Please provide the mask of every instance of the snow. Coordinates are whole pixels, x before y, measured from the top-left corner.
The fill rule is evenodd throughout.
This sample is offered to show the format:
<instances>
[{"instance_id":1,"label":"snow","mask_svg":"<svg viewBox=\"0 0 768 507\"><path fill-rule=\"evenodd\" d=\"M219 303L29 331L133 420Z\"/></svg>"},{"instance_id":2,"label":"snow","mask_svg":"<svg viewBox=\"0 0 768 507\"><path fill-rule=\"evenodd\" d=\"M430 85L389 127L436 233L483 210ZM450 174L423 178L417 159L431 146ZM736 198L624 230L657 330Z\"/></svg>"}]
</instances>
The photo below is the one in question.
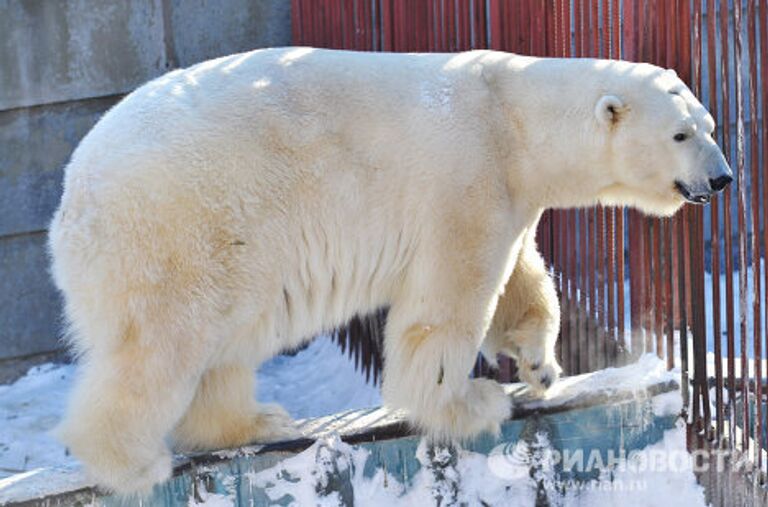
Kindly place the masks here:
<instances>
[{"instance_id":1,"label":"snow","mask_svg":"<svg viewBox=\"0 0 768 507\"><path fill-rule=\"evenodd\" d=\"M263 365L259 370L257 391L259 399L264 402L278 402L295 418L317 417L351 409L381 406L381 398L378 388L366 383L362 373L355 371L353 363L330 338L322 337L310 343L308 347L293 356L278 356Z\"/></svg>"},{"instance_id":2,"label":"snow","mask_svg":"<svg viewBox=\"0 0 768 507\"><path fill-rule=\"evenodd\" d=\"M0 385L0 479L39 468L55 466L73 466L77 463L49 433L63 415L68 393L71 388L75 369L74 365L60 365L47 364L31 368L27 375L10 385ZM294 355L278 356L263 364L257 375L257 393L260 400L266 402L279 402L295 418L316 417L354 408L371 407L382 404L378 388L365 383L364 375L354 370L354 365L329 338L322 336Z\"/></svg>"},{"instance_id":3,"label":"snow","mask_svg":"<svg viewBox=\"0 0 768 507\"><path fill-rule=\"evenodd\" d=\"M672 498L677 505L689 507L706 506L703 487L697 483L693 471L693 459L686 449L686 427L682 424L676 428L666 431L661 441L633 454L626 464L613 473L607 469L602 473L599 481L587 485L578 503L572 504L593 507L611 507L617 505L624 507L652 507L669 504Z\"/></svg>"},{"instance_id":4,"label":"snow","mask_svg":"<svg viewBox=\"0 0 768 507\"><path fill-rule=\"evenodd\" d=\"M75 463L74 459L66 454L66 450L48 433L57 423L64 411L67 395L73 379L74 369L71 365L57 365L47 364L34 367L23 377L11 385L0 386L0 477L55 465L70 465Z\"/></svg>"},{"instance_id":5,"label":"snow","mask_svg":"<svg viewBox=\"0 0 768 507\"><path fill-rule=\"evenodd\" d=\"M352 501L346 503L378 507L443 504L448 505L535 505L538 496L546 495L551 505L597 507L646 507L666 505L672 497L680 505L691 507L706 506L703 488L695 481L692 458L685 448L685 427L681 426L666 432L660 442L633 453L627 459L602 468L599 479L580 484L559 482L555 473L557 457L546 437L540 434L533 444L518 442L502 456L498 454L485 455L465 450L457 450L455 460L446 449L434 449L431 455L424 441L420 443L416 455L421 467L406 485L382 468L376 469L371 478L362 475L369 454L366 450L346 444L334 436L320 440L307 450L268 469L248 474L247 478L252 486L263 488L270 500L276 501L290 494L293 498L291 505L339 505L338 492L325 497L319 494L330 473L349 478L352 488L347 493ZM500 466L500 459L510 462L517 461L518 466Z\"/></svg>"},{"instance_id":6,"label":"snow","mask_svg":"<svg viewBox=\"0 0 768 507\"><path fill-rule=\"evenodd\" d=\"M577 398L599 394L609 396L613 393L636 393L643 396L649 387L664 382L679 382L680 376L679 370L666 370L666 363L653 354L644 354L635 363L619 368L607 368L587 374L562 378L551 387L543 398L535 398L526 401L526 409L533 409L542 408L552 405L563 405ZM665 397L654 406L658 411L656 415L670 415L679 413L682 406L680 392L673 392L673 396Z\"/></svg>"}]
</instances>

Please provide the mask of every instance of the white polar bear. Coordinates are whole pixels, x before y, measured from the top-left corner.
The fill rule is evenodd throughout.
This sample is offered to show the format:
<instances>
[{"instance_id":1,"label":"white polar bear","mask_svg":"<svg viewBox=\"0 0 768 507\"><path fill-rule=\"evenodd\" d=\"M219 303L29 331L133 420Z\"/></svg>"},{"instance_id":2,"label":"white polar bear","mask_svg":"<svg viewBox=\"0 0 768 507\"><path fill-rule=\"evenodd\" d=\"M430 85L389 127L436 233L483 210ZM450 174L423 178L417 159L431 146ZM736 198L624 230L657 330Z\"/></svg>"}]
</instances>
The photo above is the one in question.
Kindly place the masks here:
<instances>
[{"instance_id":1,"label":"white polar bear","mask_svg":"<svg viewBox=\"0 0 768 507\"><path fill-rule=\"evenodd\" d=\"M103 117L77 148L66 170L64 196L49 230L54 279L65 297L70 339L80 356L81 374L59 435L101 484L118 492L144 491L170 475L167 436L181 449L221 447L286 437L294 431L284 410L253 401L253 368L277 352L381 307L390 306L385 336L384 399L389 406L406 410L413 424L434 436L462 438L497 429L511 407L498 383L468 377L486 333L485 352L492 358L498 351L519 357L524 378L537 387L546 387L560 371L553 353L560 318L556 294L534 243L534 230L543 208L631 204L653 214L670 215L687 200L702 201L729 182L731 173L712 137L713 119L675 74L649 65L614 61L541 59L485 50L458 54L378 54L291 48L264 50L222 58L170 73L136 90Z\"/></svg>"}]
</instances>

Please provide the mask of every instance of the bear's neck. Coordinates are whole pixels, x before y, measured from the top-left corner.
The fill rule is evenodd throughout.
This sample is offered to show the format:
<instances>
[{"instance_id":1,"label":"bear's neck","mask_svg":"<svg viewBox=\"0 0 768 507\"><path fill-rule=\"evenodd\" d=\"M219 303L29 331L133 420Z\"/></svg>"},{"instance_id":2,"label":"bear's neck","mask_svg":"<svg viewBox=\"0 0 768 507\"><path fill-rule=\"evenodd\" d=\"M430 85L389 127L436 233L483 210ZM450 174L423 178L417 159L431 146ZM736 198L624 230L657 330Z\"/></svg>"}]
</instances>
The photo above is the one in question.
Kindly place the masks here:
<instances>
[{"instance_id":1,"label":"bear's neck","mask_svg":"<svg viewBox=\"0 0 768 507\"><path fill-rule=\"evenodd\" d=\"M505 61L496 88L502 103L501 130L506 129L505 137L511 140L508 165L509 190L516 196L548 208L567 208L592 206L598 203L598 198L602 191L615 183L610 168L610 153L606 154L606 140L594 117L594 105L602 94L601 72L596 70L596 60L576 59L540 59L505 54Z\"/></svg>"}]
</instances>

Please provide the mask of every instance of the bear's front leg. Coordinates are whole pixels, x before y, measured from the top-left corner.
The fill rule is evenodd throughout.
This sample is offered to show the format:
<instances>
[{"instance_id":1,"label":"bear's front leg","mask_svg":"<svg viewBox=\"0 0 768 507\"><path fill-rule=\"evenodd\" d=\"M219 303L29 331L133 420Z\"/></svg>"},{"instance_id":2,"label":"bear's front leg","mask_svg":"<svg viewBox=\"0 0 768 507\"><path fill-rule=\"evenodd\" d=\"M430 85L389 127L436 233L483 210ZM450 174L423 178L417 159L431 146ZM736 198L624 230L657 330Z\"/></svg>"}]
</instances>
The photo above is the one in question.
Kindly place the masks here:
<instances>
[{"instance_id":1,"label":"bear's front leg","mask_svg":"<svg viewBox=\"0 0 768 507\"><path fill-rule=\"evenodd\" d=\"M560 326L560 307L554 282L548 273L543 259L536 248L534 224L526 233L519 257L511 276L498 303L494 317L483 345L483 354L492 364L496 364L496 355L500 353L515 358L517 362L520 379L530 385L534 390L542 392L549 388L559 377L562 370L557 361L555 348Z\"/></svg>"},{"instance_id":2,"label":"bear's front leg","mask_svg":"<svg viewBox=\"0 0 768 507\"><path fill-rule=\"evenodd\" d=\"M493 311L499 289L503 281L504 263L509 249L496 248L480 241L465 243L457 236L456 243L463 246L468 244L477 248L436 248L422 258L422 262L413 266L389 312L385 336L385 362L382 391L386 406L406 410L410 421L429 436L439 439L464 439L486 432L497 433L501 422L510 416L511 402L499 383L488 379L471 379L470 375ZM481 234L467 226L461 230Z\"/></svg>"},{"instance_id":3,"label":"bear's front leg","mask_svg":"<svg viewBox=\"0 0 768 507\"><path fill-rule=\"evenodd\" d=\"M510 415L511 403L500 384L490 379L469 379L470 373L477 357L478 347L477 331L450 320L438 322L427 320L417 321L402 330L403 321L393 323L393 315L390 310L388 324L394 336L386 340L386 356L382 392L386 406L405 409L411 422L422 431L437 439L468 438L484 432L498 433L501 422Z\"/></svg>"}]
</instances>

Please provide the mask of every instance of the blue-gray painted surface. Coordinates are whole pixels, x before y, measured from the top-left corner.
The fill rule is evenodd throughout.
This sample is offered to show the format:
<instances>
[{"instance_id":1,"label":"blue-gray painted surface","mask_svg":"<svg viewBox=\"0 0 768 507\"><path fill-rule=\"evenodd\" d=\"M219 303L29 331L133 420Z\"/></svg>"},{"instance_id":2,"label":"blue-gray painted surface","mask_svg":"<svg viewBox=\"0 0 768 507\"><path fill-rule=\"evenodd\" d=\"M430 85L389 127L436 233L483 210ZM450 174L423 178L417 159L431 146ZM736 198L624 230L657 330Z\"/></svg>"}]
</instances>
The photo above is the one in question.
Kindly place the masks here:
<instances>
[{"instance_id":1,"label":"blue-gray painted surface","mask_svg":"<svg viewBox=\"0 0 768 507\"><path fill-rule=\"evenodd\" d=\"M613 405L606 405L509 421L504 424L500 438L485 436L466 444L465 449L487 455L499 445L513 446L521 440L533 445L537 437L544 434L552 448L560 453L582 451L586 457L594 450L600 453L603 463L609 463L611 458L644 448L661 440L664 431L674 428L677 416L654 416L650 399L629 401ZM164 485L156 487L151 497L143 501L144 506L188 506L192 500L201 498L200 491L224 495L230 498L235 506L256 506L289 505L293 498L285 497L272 501L266 492L250 481L251 474L279 465L280 460L291 455L282 453L276 456L271 454L238 457L223 462L192 467ZM370 451L363 474L370 479L381 468L409 488L415 475L422 469L422 463L415 457L420 438L411 436L388 440L367 442L358 445ZM332 466L332 476L324 480L323 496L338 495L342 505L353 505L343 499L353 498L353 485L348 466ZM567 484L584 482L598 477L599 469L574 470L564 469L560 463L555 469L555 481ZM116 497L97 498L101 506L125 506L136 500ZM322 459L349 460L349 456L329 447L322 454ZM557 491L543 490L538 494L547 496L547 501L556 505ZM448 448L453 460L457 454L457 448Z\"/></svg>"}]
</instances>

